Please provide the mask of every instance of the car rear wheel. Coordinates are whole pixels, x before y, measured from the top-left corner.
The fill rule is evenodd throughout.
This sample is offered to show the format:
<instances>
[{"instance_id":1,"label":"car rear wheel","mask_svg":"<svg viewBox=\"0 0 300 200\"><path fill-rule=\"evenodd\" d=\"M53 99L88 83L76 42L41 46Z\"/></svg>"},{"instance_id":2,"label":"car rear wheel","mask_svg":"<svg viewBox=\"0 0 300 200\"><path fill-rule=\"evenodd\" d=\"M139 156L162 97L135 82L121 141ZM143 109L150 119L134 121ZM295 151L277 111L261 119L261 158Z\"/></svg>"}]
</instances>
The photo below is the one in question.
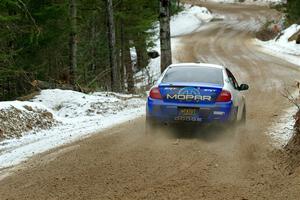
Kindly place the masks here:
<instances>
[{"instance_id":1,"label":"car rear wheel","mask_svg":"<svg viewBox=\"0 0 300 200\"><path fill-rule=\"evenodd\" d=\"M231 134L234 135L238 134L242 132L244 132L244 128L246 121L246 108L243 109L243 110L241 119L238 119L238 113L237 111L235 115L234 116L233 120L230 124L229 127L230 127L229 129Z\"/></svg>"}]
</instances>

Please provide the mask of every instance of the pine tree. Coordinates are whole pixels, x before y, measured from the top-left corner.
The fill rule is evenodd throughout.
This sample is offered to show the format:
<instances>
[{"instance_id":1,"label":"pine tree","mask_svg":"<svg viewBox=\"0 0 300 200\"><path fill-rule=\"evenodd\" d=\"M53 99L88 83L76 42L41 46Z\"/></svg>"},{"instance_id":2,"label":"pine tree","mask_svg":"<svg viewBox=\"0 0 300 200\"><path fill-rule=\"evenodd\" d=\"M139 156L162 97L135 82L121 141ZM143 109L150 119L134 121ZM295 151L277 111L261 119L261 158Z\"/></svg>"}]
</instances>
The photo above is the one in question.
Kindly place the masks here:
<instances>
[{"instance_id":1,"label":"pine tree","mask_svg":"<svg viewBox=\"0 0 300 200\"><path fill-rule=\"evenodd\" d=\"M101 90L109 90L120 91L122 85L123 91L126 84L128 93L134 92L134 73L145 68L150 63L147 50L153 45L152 40L154 33L148 30L153 30L159 10L159 5L157 1L141 0L110 0L113 10L107 12L107 1L91 0L0 0L0 92L5 89L1 88L1 80L8 80L12 81L11 77L25 76L18 80L26 80L29 84L32 78L55 84L77 83L81 86ZM131 61L130 48L135 48L137 52L137 62ZM24 92L23 88L18 88L16 93L9 96L14 98ZM115 29L111 31L107 23L109 18ZM23 85L23 83L14 83L14 85ZM108 37L108 32L115 33ZM113 68L109 65L114 62ZM114 46L111 52L110 46Z\"/></svg>"},{"instance_id":2,"label":"pine tree","mask_svg":"<svg viewBox=\"0 0 300 200\"><path fill-rule=\"evenodd\" d=\"M296 23L300 24L300 1L298 0L288 0L287 3L287 16L289 23Z\"/></svg>"}]
</instances>

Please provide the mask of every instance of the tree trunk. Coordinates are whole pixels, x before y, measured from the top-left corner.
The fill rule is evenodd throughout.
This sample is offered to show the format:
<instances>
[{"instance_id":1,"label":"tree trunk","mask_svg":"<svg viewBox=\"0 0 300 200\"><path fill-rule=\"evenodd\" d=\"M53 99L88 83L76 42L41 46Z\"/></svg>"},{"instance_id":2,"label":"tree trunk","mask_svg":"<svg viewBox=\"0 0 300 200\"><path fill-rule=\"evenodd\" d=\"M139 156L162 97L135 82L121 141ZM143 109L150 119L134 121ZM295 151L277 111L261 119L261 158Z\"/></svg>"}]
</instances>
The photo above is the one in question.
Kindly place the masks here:
<instances>
[{"instance_id":1,"label":"tree trunk","mask_svg":"<svg viewBox=\"0 0 300 200\"><path fill-rule=\"evenodd\" d=\"M127 41L124 48L124 63L126 70L126 75L127 89L129 93L134 93L134 80L133 75L132 62L131 58L129 45L129 41L127 39Z\"/></svg>"},{"instance_id":2,"label":"tree trunk","mask_svg":"<svg viewBox=\"0 0 300 200\"><path fill-rule=\"evenodd\" d=\"M71 85L75 85L76 79L77 60L77 9L76 0L69 0L70 14L70 21L71 29L69 37L69 74L70 74L69 78L69 82Z\"/></svg>"},{"instance_id":3,"label":"tree trunk","mask_svg":"<svg viewBox=\"0 0 300 200\"><path fill-rule=\"evenodd\" d=\"M110 63L111 75L111 87L112 91L117 92L121 91L120 90L119 70L118 70L116 50L116 43L115 28L113 12L112 0L106 0L107 1L107 5L108 25L108 30L109 50Z\"/></svg>"},{"instance_id":4,"label":"tree trunk","mask_svg":"<svg viewBox=\"0 0 300 200\"><path fill-rule=\"evenodd\" d=\"M120 53L120 71L121 87L122 91L126 90L125 89L125 79L124 74L125 76L124 61L124 52L126 47L125 46L125 39L124 26L124 22L122 18L120 21L120 42L121 46ZM122 5L122 0L121 2L121 7Z\"/></svg>"},{"instance_id":5,"label":"tree trunk","mask_svg":"<svg viewBox=\"0 0 300 200\"><path fill-rule=\"evenodd\" d=\"M96 33L96 15L97 14L93 13L93 20L91 24L91 40L93 44L91 50L92 58L92 62L90 66L91 74L94 75L96 74L97 60L97 56L96 52L97 52L96 44L97 40Z\"/></svg>"},{"instance_id":6,"label":"tree trunk","mask_svg":"<svg viewBox=\"0 0 300 200\"><path fill-rule=\"evenodd\" d=\"M161 54L161 72L162 72L171 64L172 64L171 42L170 31L170 14L171 0L160 0L160 17L159 15L160 23L160 34Z\"/></svg>"},{"instance_id":7,"label":"tree trunk","mask_svg":"<svg viewBox=\"0 0 300 200\"><path fill-rule=\"evenodd\" d=\"M148 63L147 46L146 41L144 37L139 37L138 40L135 40L135 45L137 57L137 66L138 70L141 70L145 68L148 64Z\"/></svg>"}]
</instances>

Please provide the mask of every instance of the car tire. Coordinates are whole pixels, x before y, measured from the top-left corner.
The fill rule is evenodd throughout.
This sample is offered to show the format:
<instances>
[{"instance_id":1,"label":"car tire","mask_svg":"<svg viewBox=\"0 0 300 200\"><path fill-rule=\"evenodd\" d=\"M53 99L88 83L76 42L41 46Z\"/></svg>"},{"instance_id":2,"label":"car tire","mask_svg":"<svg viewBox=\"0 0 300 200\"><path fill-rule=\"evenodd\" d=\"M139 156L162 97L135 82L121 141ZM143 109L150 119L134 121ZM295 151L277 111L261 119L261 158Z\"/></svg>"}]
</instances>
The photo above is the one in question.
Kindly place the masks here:
<instances>
[{"instance_id":1,"label":"car tire","mask_svg":"<svg viewBox=\"0 0 300 200\"><path fill-rule=\"evenodd\" d=\"M244 109L243 111L242 117L239 121L238 116L238 112L237 112L232 116L234 116L233 119L229 125L229 129L232 136L234 136L238 134L241 130L240 130L243 125L242 126L243 122L242 123L244 116Z\"/></svg>"},{"instance_id":2,"label":"car tire","mask_svg":"<svg viewBox=\"0 0 300 200\"><path fill-rule=\"evenodd\" d=\"M230 128L235 128L238 124L238 112L234 112L232 111L230 122L229 120L227 124L226 122L226 126Z\"/></svg>"}]
</instances>

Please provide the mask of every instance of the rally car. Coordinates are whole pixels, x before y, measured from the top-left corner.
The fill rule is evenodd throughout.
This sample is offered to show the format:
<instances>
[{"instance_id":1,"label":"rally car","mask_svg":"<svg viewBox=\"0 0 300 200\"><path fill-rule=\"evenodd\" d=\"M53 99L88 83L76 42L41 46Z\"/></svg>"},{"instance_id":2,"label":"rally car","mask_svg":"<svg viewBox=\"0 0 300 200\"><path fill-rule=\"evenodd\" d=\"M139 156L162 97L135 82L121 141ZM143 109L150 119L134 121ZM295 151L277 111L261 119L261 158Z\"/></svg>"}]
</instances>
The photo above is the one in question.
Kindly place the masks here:
<instances>
[{"instance_id":1,"label":"rally car","mask_svg":"<svg viewBox=\"0 0 300 200\"><path fill-rule=\"evenodd\" d=\"M159 124L188 123L202 124L206 123L210 124L214 122L225 124L229 124L237 122L246 122L246 107L245 98L241 91L248 90L249 86L246 84L239 85L235 78L228 68L219 65L198 63L183 63L181 64L173 64L166 69L157 82L151 89L147 100L146 113L146 124L147 130Z\"/></svg>"}]
</instances>

